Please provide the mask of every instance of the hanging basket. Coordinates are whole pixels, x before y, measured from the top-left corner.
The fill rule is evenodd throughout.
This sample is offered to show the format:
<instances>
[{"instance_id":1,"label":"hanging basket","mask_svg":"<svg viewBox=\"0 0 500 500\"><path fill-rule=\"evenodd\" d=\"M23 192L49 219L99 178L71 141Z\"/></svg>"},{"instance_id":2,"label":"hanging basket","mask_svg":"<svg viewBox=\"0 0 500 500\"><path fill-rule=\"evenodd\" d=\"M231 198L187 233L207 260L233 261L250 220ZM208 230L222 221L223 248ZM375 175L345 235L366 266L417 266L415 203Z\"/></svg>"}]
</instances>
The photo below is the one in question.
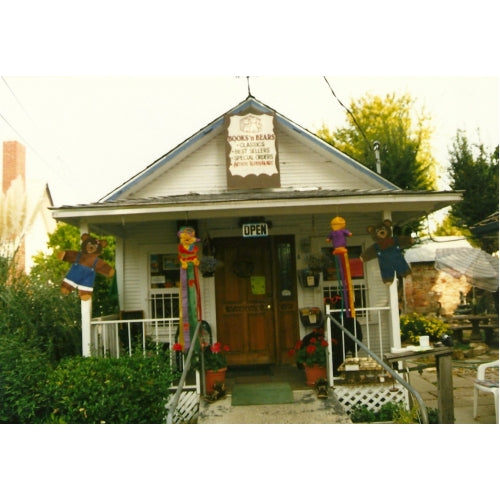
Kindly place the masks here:
<instances>
[{"instance_id":1,"label":"hanging basket","mask_svg":"<svg viewBox=\"0 0 500 500\"><path fill-rule=\"evenodd\" d=\"M318 307L306 307L300 309L300 319L303 326L308 327L314 327L321 326L323 323L322 310Z\"/></svg>"},{"instance_id":2,"label":"hanging basket","mask_svg":"<svg viewBox=\"0 0 500 500\"><path fill-rule=\"evenodd\" d=\"M309 269L303 269L298 272L299 282L303 288L313 288L319 286L320 280L320 271L312 271Z\"/></svg>"}]
</instances>

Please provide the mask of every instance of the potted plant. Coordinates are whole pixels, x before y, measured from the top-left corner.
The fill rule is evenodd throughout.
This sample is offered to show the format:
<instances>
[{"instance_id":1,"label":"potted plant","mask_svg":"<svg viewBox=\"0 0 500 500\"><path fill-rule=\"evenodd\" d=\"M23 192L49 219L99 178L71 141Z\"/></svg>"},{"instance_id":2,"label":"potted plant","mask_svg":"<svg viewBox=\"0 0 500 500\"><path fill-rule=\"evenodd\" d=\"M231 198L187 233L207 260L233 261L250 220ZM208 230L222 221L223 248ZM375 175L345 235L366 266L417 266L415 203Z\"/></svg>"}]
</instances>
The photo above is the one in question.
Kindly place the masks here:
<instances>
[{"instance_id":1,"label":"potted plant","mask_svg":"<svg viewBox=\"0 0 500 500\"><path fill-rule=\"evenodd\" d=\"M203 344L203 352L205 376L205 381L206 393L210 394L213 390L215 383L224 383L227 369L227 360L225 354L230 351L230 347L219 342L216 342L212 344ZM195 352L193 358L192 365L195 369L200 370L202 369L201 356L201 352Z\"/></svg>"},{"instance_id":2,"label":"potted plant","mask_svg":"<svg viewBox=\"0 0 500 500\"><path fill-rule=\"evenodd\" d=\"M297 342L293 349L290 348L289 355L295 358L298 366L302 366L306 374L306 383L310 386L314 386L318 380L326 378L326 366L328 343L325 338L322 329L315 329L313 332Z\"/></svg>"}]
</instances>

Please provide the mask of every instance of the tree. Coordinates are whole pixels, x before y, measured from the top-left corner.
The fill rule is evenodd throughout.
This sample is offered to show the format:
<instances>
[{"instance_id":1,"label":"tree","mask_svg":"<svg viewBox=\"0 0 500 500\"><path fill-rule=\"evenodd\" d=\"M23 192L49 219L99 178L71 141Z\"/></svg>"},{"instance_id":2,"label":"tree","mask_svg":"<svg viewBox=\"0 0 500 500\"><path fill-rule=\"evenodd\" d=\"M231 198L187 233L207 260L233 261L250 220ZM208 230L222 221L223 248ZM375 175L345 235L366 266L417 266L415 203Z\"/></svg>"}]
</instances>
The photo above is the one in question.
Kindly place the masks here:
<instances>
[{"instance_id":1,"label":"tree","mask_svg":"<svg viewBox=\"0 0 500 500\"><path fill-rule=\"evenodd\" d=\"M30 277L21 272L15 271L15 260L0 257L0 344L22 346L39 350L45 353L52 362L56 362L66 356L77 355L81 353L81 332L79 306L77 299L62 297L58 286L43 277Z\"/></svg>"},{"instance_id":2,"label":"tree","mask_svg":"<svg viewBox=\"0 0 500 500\"><path fill-rule=\"evenodd\" d=\"M452 206L450 214L451 223L457 227L476 245L491 253L498 249L498 232L495 238L479 239L471 235L468 229L499 210L499 149L498 144L493 153L487 151L486 147L482 143L471 144L463 131L458 130L452 147L449 151L450 157L449 175L451 179L450 185L453 190L464 190L463 201Z\"/></svg>"},{"instance_id":3,"label":"tree","mask_svg":"<svg viewBox=\"0 0 500 500\"><path fill-rule=\"evenodd\" d=\"M376 140L380 145L381 175L402 189L415 190L435 189L436 179L436 162L431 153L430 141L432 133L429 116L423 111L417 112L414 106L415 101L407 93L397 97L393 92L384 98L367 94L357 102L351 99L350 112L346 112L347 126L338 128L331 132L325 125L316 134L335 147L371 169L377 172L377 163L373 144Z\"/></svg>"}]
</instances>

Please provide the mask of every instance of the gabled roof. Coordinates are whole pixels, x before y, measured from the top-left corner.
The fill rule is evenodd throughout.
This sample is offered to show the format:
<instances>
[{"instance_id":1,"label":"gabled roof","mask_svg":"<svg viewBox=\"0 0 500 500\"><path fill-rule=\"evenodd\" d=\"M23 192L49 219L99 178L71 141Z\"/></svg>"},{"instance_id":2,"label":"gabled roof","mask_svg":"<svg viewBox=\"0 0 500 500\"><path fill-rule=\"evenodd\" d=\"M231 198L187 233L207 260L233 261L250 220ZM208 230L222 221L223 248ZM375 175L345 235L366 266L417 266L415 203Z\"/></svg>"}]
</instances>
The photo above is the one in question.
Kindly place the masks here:
<instances>
[{"instance_id":1,"label":"gabled roof","mask_svg":"<svg viewBox=\"0 0 500 500\"><path fill-rule=\"evenodd\" d=\"M127 195L127 193L141 184L146 182L160 170L166 168L168 164L187 155L216 134L220 132L224 124L226 114L236 114L251 110L263 113L274 113L278 124L298 135L302 139L309 142L314 148L319 149L341 160L359 172L377 182L382 190L398 190L398 187L373 171L332 146L325 141L306 129L300 126L252 96L248 96L246 99L221 116L217 118L167 153L153 162L140 172L109 193L98 201L103 202L115 201Z\"/></svg>"},{"instance_id":2,"label":"gabled roof","mask_svg":"<svg viewBox=\"0 0 500 500\"><path fill-rule=\"evenodd\" d=\"M497 211L475 225L469 228L474 235L478 236L487 234L491 234L499 231L499 212Z\"/></svg>"},{"instance_id":3,"label":"gabled roof","mask_svg":"<svg viewBox=\"0 0 500 500\"><path fill-rule=\"evenodd\" d=\"M384 178L338 150L319 137L252 97L248 96L244 101L210 123L95 203L72 206L52 207L53 218L75 225L90 224L102 231L119 234L124 224L141 224L145 221L176 220L188 213L193 219L271 215L326 214L342 209L344 213L361 214L389 211L394 222L400 225L460 201L463 193L456 191L410 191L401 189ZM287 181L279 187L256 189L228 189L225 182L225 159L221 157L226 115L251 113L271 113L275 116L276 128L283 142L282 154L291 159L281 171L282 180L289 174ZM306 180L302 181L301 161L309 155L313 156L313 169L304 172ZM211 168L213 183L207 183L203 168ZM211 161L206 165L197 163L196 154L203 159L207 154ZM197 169L196 183L190 184L192 169ZM339 183L339 168L345 174ZM296 153L300 160L293 164ZM322 183L330 177L334 182ZM311 182L312 175L317 175Z\"/></svg>"}]
</instances>

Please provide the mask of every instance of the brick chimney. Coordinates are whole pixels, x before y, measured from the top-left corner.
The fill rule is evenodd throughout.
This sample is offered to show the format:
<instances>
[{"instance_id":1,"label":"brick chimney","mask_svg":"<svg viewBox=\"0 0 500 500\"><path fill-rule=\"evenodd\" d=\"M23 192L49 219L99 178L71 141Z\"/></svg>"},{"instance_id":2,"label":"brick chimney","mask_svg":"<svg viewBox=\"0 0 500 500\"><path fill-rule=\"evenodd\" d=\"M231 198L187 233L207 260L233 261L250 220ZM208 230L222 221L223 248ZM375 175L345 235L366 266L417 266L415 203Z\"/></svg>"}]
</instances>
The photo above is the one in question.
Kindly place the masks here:
<instances>
[{"instance_id":1,"label":"brick chimney","mask_svg":"<svg viewBox=\"0 0 500 500\"><path fill-rule=\"evenodd\" d=\"M13 181L20 175L25 183L25 147L20 143L16 141L7 141L3 143L3 180L2 185L4 194L7 191Z\"/></svg>"},{"instance_id":2,"label":"brick chimney","mask_svg":"<svg viewBox=\"0 0 500 500\"><path fill-rule=\"evenodd\" d=\"M3 193L5 194L11 185L11 184L17 177L21 176L24 184L26 183L25 168L25 157L26 157L24 145L16 141L5 141L3 144L3 172L2 183ZM23 237L18 246L15 255L15 266L17 271L25 271L26 267L26 247L25 240Z\"/></svg>"}]
</instances>

